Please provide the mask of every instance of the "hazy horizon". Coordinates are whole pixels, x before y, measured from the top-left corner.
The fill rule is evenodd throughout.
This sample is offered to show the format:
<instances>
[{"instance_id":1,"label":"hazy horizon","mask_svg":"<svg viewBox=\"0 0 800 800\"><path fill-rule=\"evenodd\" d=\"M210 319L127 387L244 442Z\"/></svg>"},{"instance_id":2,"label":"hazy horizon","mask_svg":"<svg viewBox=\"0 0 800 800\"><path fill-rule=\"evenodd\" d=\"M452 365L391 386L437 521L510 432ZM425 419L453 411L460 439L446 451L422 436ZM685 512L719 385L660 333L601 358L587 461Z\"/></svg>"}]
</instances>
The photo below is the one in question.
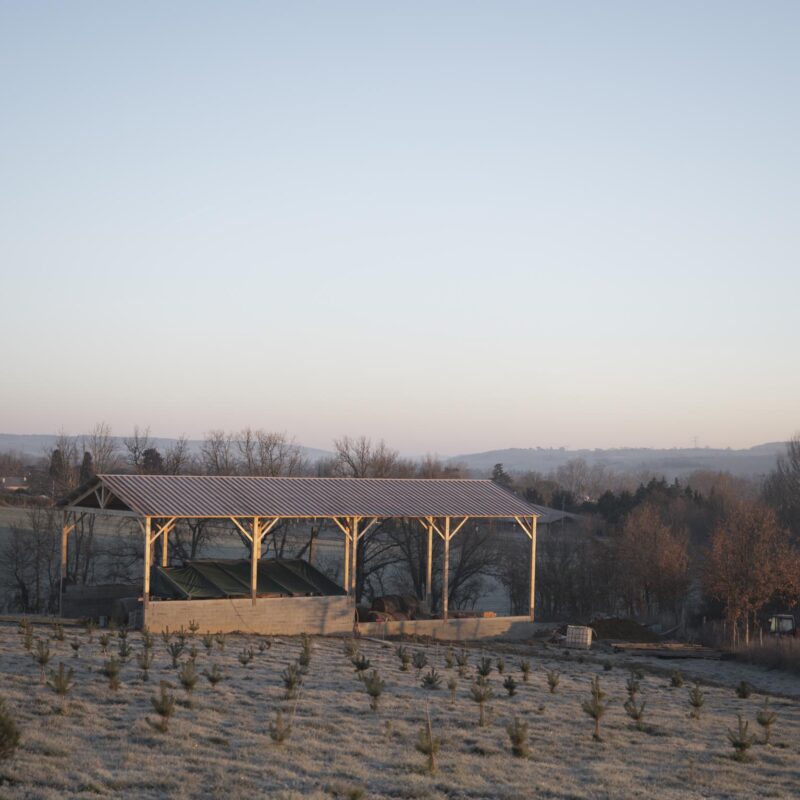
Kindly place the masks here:
<instances>
[{"instance_id":1,"label":"hazy horizon","mask_svg":"<svg viewBox=\"0 0 800 800\"><path fill-rule=\"evenodd\" d=\"M165 5L41 2L0 5L0 93L4 123L0 128L0 334L5 345L0 385L0 429L10 433L48 430L85 431L103 419L122 437L137 424L197 439L210 428L284 430L306 446L328 449L336 436L366 434L406 453L468 453L508 447L691 447L744 447L787 439L800 428L800 370L796 369L800 184L798 3L493 3L314 4L176 2Z\"/></svg>"}]
</instances>

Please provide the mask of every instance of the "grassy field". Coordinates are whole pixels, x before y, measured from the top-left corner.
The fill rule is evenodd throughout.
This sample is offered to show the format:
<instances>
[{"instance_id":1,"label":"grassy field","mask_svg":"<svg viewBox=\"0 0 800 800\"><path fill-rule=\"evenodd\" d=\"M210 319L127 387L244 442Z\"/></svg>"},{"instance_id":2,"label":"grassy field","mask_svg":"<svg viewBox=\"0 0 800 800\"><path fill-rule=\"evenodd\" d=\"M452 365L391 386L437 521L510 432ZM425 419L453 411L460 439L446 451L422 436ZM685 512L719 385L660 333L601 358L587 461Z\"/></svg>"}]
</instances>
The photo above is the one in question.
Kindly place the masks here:
<instances>
[{"instance_id":1,"label":"grassy field","mask_svg":"<svg viewBox=\"0 0 800 800\"><path fill-rule=\"evenodd\" d=\"M75 670L75 683L62 712L60 699L45 682L15 625L0 625L0 692L22 733L14 759L0 764L0 798L124 797L129 798L455 798L578 798L797 797L800 789L800 680L785 675L770 703L777 716L770 745L754 744L750 763L735 762L726 734L741 713L761 740L762 731L754 720L765 698L758 690L747 699L738 698L733 687L745 676L758 688L774 691L773 674L728 662L685 663L686 685L672 688L667 672L675 665L645 663L638 700L646 700L644 730L639 731L623 709L632 660L593 653L581 657L547 645L470 647L467 676L445 665L446 645L406 643L411 652L423 651L443 678L440 690L424 690L414 668L401 672L394 644L360 640L357 647L387 683L375 712L340 639L313 639L311 663L296 701L286 701L282 673L301 653L300 639L276 638L260 653L257 638L229 635L209 653L200 638L188 641L181 663L194 645L200 680L189 703L162 638L155 637L149 680L143 682L136 656L142 649L141 633L128 635L134 653L121 665L121 686L114 692L100 669L109 655L102 654L98 635L67 627L65 641L54 641L51 626L34 627L33 642L47 637L51 656L48 672L60 662ZM487 704L487 726L479 727L479 707L469 694L480 657L491 658L495 665L488 679L495 695ZM580 709L596 674L607 694L600 743L592 739L593 721ZM442 740L436 774L425 772L426 759L415 747L428 705L434 734ZM166 734L151 726L158 718L150 703L165 680L178 701ZM512 757L506 726L515 715L528 724L529 757ZM697 666L703 670L705 702L698 719L689 718L689 677ZM291 736L282 745L272 740L269 728L280 708L290 718L294 707ZM498 656L517 681L517 694L509 698L495 666ZM202 674L216 664L225 677L214 690ZM556 694L548 691L547 670L561 673ZM522 681L519 658L531 660L530 682ZM246 647L254 649L253 661L243 666L238 657ZM446 684L451 677L459 678L454 706ZM76 658L70 644L76 635L82 643ZM112 633L109 654L117 651L118 641Z\"/></svg>"}]
</instances>

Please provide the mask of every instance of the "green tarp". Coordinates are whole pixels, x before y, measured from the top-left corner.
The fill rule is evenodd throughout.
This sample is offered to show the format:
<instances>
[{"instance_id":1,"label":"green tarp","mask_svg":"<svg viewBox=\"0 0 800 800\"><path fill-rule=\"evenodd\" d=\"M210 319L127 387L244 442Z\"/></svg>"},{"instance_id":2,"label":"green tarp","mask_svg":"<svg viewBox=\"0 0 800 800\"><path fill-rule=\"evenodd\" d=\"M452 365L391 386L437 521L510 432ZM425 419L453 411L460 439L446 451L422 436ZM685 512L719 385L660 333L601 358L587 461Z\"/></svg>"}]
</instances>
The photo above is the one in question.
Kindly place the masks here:
<instances>
[{"instance_id":1,"label":"green tarp","mask_svg":"<svg viewBox=\"0 0 800 800\"><path fill-rule=\"evenodd\" d=\"M166 599L212 599L250 596L251 561L247 560L195 560L180 568L164 568L156 565L151 568L151 596ZM257 594L261 596L281 596L344 595L344 590L333 581L307 562L300 559L269 559L258 561Z\"/></svg>"}]
</instances>

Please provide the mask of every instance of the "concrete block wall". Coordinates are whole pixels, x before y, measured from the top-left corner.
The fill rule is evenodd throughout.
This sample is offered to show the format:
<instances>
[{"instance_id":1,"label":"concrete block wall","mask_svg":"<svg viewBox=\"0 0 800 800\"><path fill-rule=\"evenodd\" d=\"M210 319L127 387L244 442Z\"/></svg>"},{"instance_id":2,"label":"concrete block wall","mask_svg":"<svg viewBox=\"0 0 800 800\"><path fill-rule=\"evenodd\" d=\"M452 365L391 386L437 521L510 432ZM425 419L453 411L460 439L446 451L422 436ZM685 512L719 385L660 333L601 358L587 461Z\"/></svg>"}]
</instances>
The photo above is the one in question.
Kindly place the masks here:
<instances>
[{"instance_id":1,"label":"concrete block wall","mask_svg":"<svg viewBox=\"0 0 800 800\"><path fill-rule=\"evenodd\" d=\"M493 638L500 639L527 639L534 635L535 631L547 626L531 621L529 616L509 616L507 617L451 619L445 621L437 619L392 621L384 623L359 623L359 632L363 635L379 637L402 635L413 635L428 636L445 641L468 641Z\"/></svg>"},{"instance_id":2,"label":"concrete block wall","mask_svg":"<svg viewBox=\"0 0 800 800\"><path fill-rule=\"evenodd\" d=\"M343 596L325 596L319 597L257 598L255 607L249 599L151 601L145 613L145 625L153 632L158 633L168 628L172 631L188 627L190 621L195 620L200 626L200 632L238 632L263 635L297 635L304 633L320 635L340 633L351 633L353 629L354 611L350 598Z\"/></svg>"}]
</instances>

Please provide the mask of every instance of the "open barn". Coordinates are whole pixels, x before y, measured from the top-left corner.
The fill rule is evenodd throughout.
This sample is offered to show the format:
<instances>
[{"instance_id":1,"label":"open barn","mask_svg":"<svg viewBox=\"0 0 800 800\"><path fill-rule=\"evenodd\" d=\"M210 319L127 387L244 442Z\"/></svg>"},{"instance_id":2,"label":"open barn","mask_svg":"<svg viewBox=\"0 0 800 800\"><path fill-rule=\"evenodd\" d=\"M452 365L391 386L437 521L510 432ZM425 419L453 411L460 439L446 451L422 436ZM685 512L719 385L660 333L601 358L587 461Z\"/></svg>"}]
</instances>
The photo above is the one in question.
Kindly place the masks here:
<instances>
[{"instance_id":1,"label":"open barn","mask_svg":"<svg viewBox=\"0 0 800 800\"><path fill-rule=\"evenodd\" d=\"M432 619L362 624L363 630L385 633L418 633L460 639L496 635L528 635L534 620L536 548L538 509L489 480L387 478L383 479L251 477L233 476L98 475L58 503L64 514L61 544L61 576L65 579L71 532L85 515L134 518L145 543L140 622L152 631L174 630L194 622L202 631L237 631L260 634L347 633L356 625L355 592L359 551L366 533L384 519L414 520L427 549L424 602L431 608L434 536L441 540L443 551L439 615ZM469 520L513 521L529 542L529 614L498 618L453 618L448 607L450 544ZM342 535L344 584L339 587L306 561L279 563L261 557L266 538L283 519L331 522ZM202 519L224 522L249 545L249 561L198 561L176 567L169 564L169 537L179 520Z\"/></svg>"}]
</instances>

